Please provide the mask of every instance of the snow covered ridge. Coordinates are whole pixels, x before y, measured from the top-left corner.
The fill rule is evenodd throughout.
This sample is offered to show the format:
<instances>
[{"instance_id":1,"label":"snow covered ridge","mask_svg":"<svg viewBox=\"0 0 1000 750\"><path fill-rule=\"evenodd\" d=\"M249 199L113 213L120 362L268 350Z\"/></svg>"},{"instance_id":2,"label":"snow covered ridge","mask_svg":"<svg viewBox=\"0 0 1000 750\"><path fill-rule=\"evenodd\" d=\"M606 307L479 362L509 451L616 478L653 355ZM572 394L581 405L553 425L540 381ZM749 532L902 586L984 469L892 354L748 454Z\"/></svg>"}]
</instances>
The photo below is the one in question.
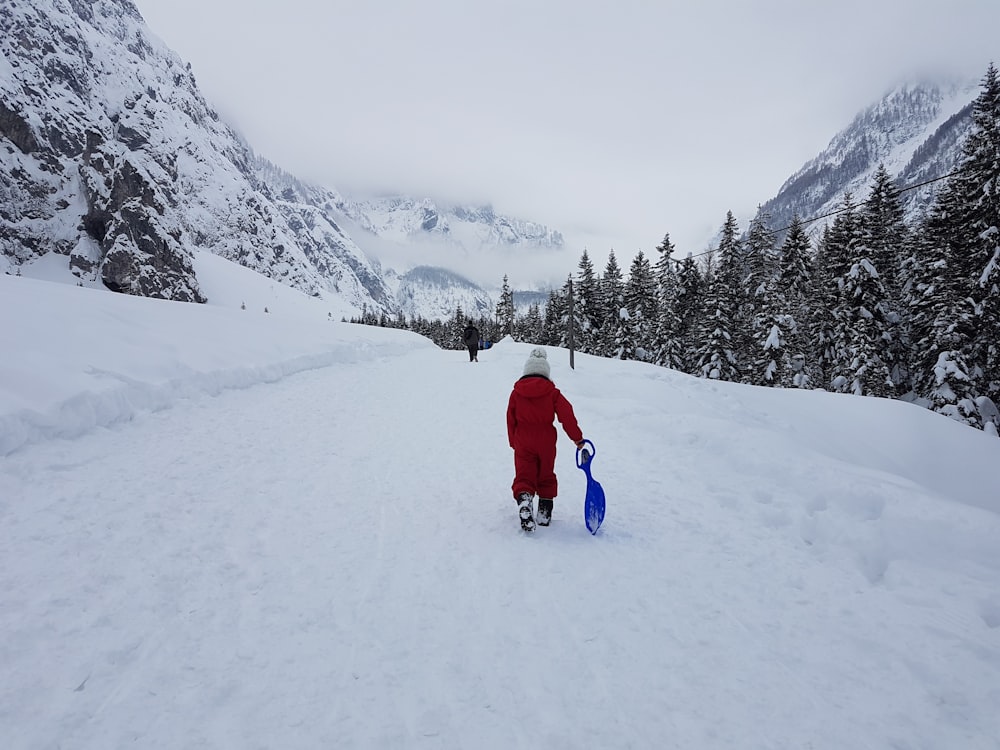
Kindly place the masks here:
<instances>
[{"instance_id":1,"label":"snow covered ridge","mask_svg":"<svg viewBox=\"0 0 1000 750\"><path fill-rule=\"evenodd\" d=\"M367 328L322 319L282 316L257 309L245 311L104 293L74 286L0 275L0 319L19 322L0 328L0 351L5 353L0 364L0 455L6 455L25 445L54 438L74 438L93 429L131 420L138 413L166 409L183 398L275 381L306 370L388 356L432 344L418 336L397 331Z\"/></svg>"}]
</instances>

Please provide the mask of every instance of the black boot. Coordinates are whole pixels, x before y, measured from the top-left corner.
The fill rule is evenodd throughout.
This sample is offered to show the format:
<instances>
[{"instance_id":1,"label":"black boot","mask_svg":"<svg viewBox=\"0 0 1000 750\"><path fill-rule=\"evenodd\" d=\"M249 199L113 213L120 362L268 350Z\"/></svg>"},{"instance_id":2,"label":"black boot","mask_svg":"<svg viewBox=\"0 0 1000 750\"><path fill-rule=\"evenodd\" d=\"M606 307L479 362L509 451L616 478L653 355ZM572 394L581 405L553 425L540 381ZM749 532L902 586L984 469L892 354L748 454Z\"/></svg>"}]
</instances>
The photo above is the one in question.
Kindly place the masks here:
<instances>
[{"instance_id":1,"label":"black boot","mask_svg":"<svg viewBox=\"0 0 1000 750\"><path fill-rule=\"evenodd\" d=\"M519 510L519 517L521 522L521 526L524 531L533 531L535 527L535 522L533 516L533 496L526 492L521 492L517 499Z\"/></svg>"},{"instance_id":2,"label":"black boot","mask_svg":"<svg viewBox=\"0 0 1000 750\"><path fill-rule=\"evenodd\" d=\"M550 522L553 508L553 499L543 498L538 498L537 521L540 526L548 526Z\"/></svg>"}]
</instances>

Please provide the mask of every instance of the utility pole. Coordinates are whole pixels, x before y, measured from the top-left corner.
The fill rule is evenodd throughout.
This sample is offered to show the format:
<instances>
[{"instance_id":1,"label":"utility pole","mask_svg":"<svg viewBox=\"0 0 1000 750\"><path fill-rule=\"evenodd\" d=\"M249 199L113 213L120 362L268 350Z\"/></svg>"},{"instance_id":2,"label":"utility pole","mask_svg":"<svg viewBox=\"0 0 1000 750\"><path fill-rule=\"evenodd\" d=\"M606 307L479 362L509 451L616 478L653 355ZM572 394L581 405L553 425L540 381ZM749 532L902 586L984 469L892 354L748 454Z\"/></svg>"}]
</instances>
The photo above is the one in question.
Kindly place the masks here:
<instances>
[{"instance_id":1,"label":"utility pole","mask_svg":"<svg viewBox=\"0 0 1000 750\"><path fill-rule=\"evenodd\" d=\"M572 277L568 281L568 324L567 340L569 351L571 369L575 369L574 360L574 339L573 334L574 330L574 295Z\"/></svg>"}]
</instances>

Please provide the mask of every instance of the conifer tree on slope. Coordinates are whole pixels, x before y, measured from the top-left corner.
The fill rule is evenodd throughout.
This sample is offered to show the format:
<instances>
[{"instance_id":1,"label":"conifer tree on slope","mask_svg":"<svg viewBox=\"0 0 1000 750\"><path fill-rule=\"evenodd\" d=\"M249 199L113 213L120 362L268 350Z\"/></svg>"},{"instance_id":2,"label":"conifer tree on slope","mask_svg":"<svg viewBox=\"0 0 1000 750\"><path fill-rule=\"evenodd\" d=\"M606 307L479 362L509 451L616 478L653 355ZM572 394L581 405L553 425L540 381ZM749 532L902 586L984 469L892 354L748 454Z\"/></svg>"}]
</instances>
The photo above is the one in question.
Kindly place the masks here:
<instances>
[{"instance_id":1,"label":"conifer tree on slope","mask_svg":"<svg viewBox=\"0 0 1000 750\"><path fill-rule=\"evenodd\" d=\"M672 256L675 249L669 238L669 234L665 234L663 241L656 249L659 255L653 269L657 298L657 318L655 328L655 339L657 343L653 361L657 364L674 369L683 370L684 363L683 346L680 336L681 321L678 306L680 291L679 281Z\"/></svg>"},{"instance_id":2,"label":"conifer tree on slope","mask_svg":"<svg viewBox=\"0 0 1000 750\"><path fill-rule=\"evenodd\" d=\"M681 263L678 275L677 317L678 323L677 338L680 344L680 363L678 369L689 374L695 373L696 355L696 344L704 303L705 283L698 265L689 253Z\"/></svg>"},{"instance_id":3,"label":"conifer tree on slope","mask_svg":"<svg viewBox=\"0 0 1000 750\"><path fill-rule=\"evenodd\" d=\"M593 265L585 248L579 263L579 269L574 287L575 299L574 311L578 326L575 332L575 348L579 351L589 353L595 353L597 349L597 339L600 329L600 306L598 282Z\"/></svg>"},{"instance_id":4,"label":"conifer tree on slope","mask_svg":"<svg viewBox=\"0 0 1000 750\"><path fill-rule=\"evenodd\" d=\"M770 214L758 205L756 215L750 223L743 249L742 292L734 326L742 333L737 342L745 348L737 353L737 358L742 364L743 382L762 384L762 379L771 381L757 366L764 346L770 337L772 324L764 322L777 314L773 297L776 291L774 280L778 264L774 234L770 226Z\"/></svg>"},{"instance_id":5,"label":"conifer tree on slope","mask_svg":"<svg viewBox=\"0 0 1000 750\"><path fill-rule=\"evenodd\" d=\"M810 317L808 326L813 336L807 359L811 366L811 372L816 374L815 384L829 391L832 378L832 364L835 358L835 308L839 295L835 279L829 269L827 262L828 254L826 250L830 244L831 228L827 224L818 242L813 264L813 302L810 308Z\"/></svg>"},{"instance_id":6,"label":"conifer tree on slope","mask_svg":"<svg viewBox=\"0 0 1000 750\"><path fill-rule=\"evenodd\" d=\"M810 361L810 345L813 339L810 327L811 316L810 307L814 292L810 242L800 217L796 214L781 246L777 276L777 312L775 318L781 322L785 348L783 361L779 361L778 384L787 387L807 387L818 380L814 362Z\"/></svg>"},{"instance_id":7,"label":"conifer tree on slope","mask_svg":"<svg viewBox=\"0 0 1000 750\"><path fill-rule=\"evenodd\" d=\"M504 274L501 292L496 308L496 316L499 328L498 332L498 338L503 338L514 333L514 327L515 311L513 297L513 293L509 285L508 275Z\"/></svg>"},{"instance_id":8,"label":"conifer tree on slope","mask_svg":"<svg viewBox=\"0 0 1000 750\"><path fill-rule=\"evenodd\" d=\"M542 330L542 339L541 343L547 346L560 346L564 333L565 318L567 310L566 300L561 291L554 289L549 292L549 298L546 305Z\"/></svg>"},{"instance_id":9,"label":"conifer tree on slope","mask_svg":"<svg viewBox=\"0 0 1000 750\"><path fill-rule=\"evenodd\" d=\"M873 178L872 188L861 210L862 240L869 249L869 259L878 271L892 304L899 300L899 278L902 261L905 257L907 231L904 219L904 212L899 190L884 164L880 163Z\"/></svg>"},{"instance_id":10,"label":"conifer tree on slope","mask_svg":"<svg viewBox=\"0 0 1000 750\"><path fill-rule=\"evenodd\" d=\"M569 274L560 291L559 296L562 302L561 307L561 317L559 318L558 339L555 345L564 348L569 348L570 316L571 312L570 297L574 294L572 309L574 342L573 343L574 349L577 349L575 338L579 328L579 324L575 302L575 293L572 286L572 274Z\"/></svg>"},{"instance_id":11,"label":"conifer tree on slope","mask_svg":"<svg viewBox=\"0 0 1000 750\"><path fill-rule=\"evenodd\" d=\"M752 295L777 275L780 255L776 245L776 238L771 226L771 215L759 205L757 213L749 226L744 248L746 281L745 285Z\"/></svg>"},{"instance_id":12,"label":"conifer tree on slope","mask_svg":"<svg viewBox=\"0 0 1000 750\"><path fill-rule=\"evenodd\" d=\"M902 291L900 282L904 260L909 256L909 233L904 221L904 214L899 191L883 164L879 164L871 191L861 210L862 243L868 248L868 258L877 271L884 289L885 298L881 308L885 316L885 335L887 339L883 355L890 368L894 391L906 392L909 378L906 366L905 339L905 328L902 324Z\"/></svg>"},{"instance_id":13,"label":"conifer tree on slope","mask_svg":"<svg viewBox=\"0 0 1000 750\"><path fill-rule=\"evenodd\" d=\"M861 241L860 224L857 208L850 193L846 193L833 225L824 233L816 259L816 300L814 329L817 339L819 364L824 378L823 386L836 392L847 392L851 383L852 359L848 337L844 284L846 278L851 269L854 247Z\"/></svg>"},{"instance_id":14,"label":"conifer tree on slope","mask_svg":"<svg viewBox=\"0 0 1000 750\"><path fill-rule=\"evenodd\" d=\"M754 305L751 334L751 340L754 346L748 354L749 367L744 368L743 378L744 382L755 385L772 386L781 386L786 378L784 374L789 369L789 335L795 319L781 311L784 306L774 277L758 286L754 298Z\"/></svg>"},{"instance_id":15,"label":"conifer tree on slope","mask_svg":"<svg viewBox=\"0 0 1000 750\"><path fill-rule=\"evenodd\" d=\"M697 374L707 378L735 381L740 379L740 364L736 356L741 344L734 340L733 330L742 297L742 259L737 224L730 210L722 229L722 234L717 252L718 260L708 284L704 313L699 330L697 356Z\"/></svg>"},{"instance_id":16,"label":"conifer tree on slope","mask_svg":"<svg viewBox=\"0 0 1000 750\"><path fill-rule=\"evenodd\" d=\"M709 281L704 303L704 308L699 327L699 344L696 354L696 374L702 377L730 381L739 380L739 371L730 333L731 311L731 301L722 276L714 273Z\"/></svg>"},{"instance_id":17,"label":"conifer tree on slope","mask_svg":"<svg viewBox=\"0 0 1000 750\"><path fill-rule=\"evenodd\" d=\"M779 368L778 363L785 358L785 343L788 321L782 317L781 305L776 298L777 292L776 276L778 263L774 236L769 226L769 214L759 207L748 231L745 247L745 278L741 286L745 291L737 318L737 326L741 329L746 350L736 355L742 364L744 382L760 385L777 385L776 378Z\"/></svg>"},{"instance_id":18,"label":"conifer tree on slope","mask_svg":"<svg viewBox=\"0 0 1000 750\"><path fill-rule=\"evenodd\" d=\"M750 280L744 245L740 238L740 231L732 211L728 211L722 230L717 254L718 264L717 271L725 284L719 288L723 295L722 301L729 317L729 328L732 348L736 361L736 368L740 375L748 366L751 359L751 347L750 338L752 307L751 291L748 287Z\"/></svg>"},{"instance_id":19,"label":"conifer tree on slope","mask_svg":"<svg viewBox=\"0 0 1000 750\"><path fill-rule=\"evenodd\" d=\"M855 395L888 396L895 395L891 374L890 349L891 335L888 330L886 294L877 270L868 256L868 249L862 242L854 245L854 259L850 269L843 279L841 319L845 344L850 358L844 371L849 380L847 390Z\"/></svg>"},{"instance_id":20,"label":"conifer tree on slope","mask_svg":"<svg viewBox=\"0 0 1000 750\"><path fill-rule=\"evenodd\" d=\"M840 249L846 249L849 267L839 280L840 303L837 309L838 320L836 330L840 338L839 354L844 358L837 362L838 373L848 381L840 388L856 395L895 396L893 329L896 319L877 264L879 258L885 266L894 266L902 253L896 243L901 241L901 211L896 211L891 183L883 168L883 180L874 184L871 196L857 213L846 211L834 224L834 242L841 242Z\"/></svg>"},{"instance_id":21,"label":"conifer tree on slope","mask_svg":"<svg viewBox=\"0 0 1000 750\"><path fill-rule=\"evenodd\" d=\"M624 284L622 278L622 273L612 248L609 255L605 270L600 282L600 303L602 314L601 332L599 337L600 355L611 358L618 358L620 353L617 349L622 323L621 314L624 304Z\"/></svg>"},{"instance_id":22,"label":"conifer tree on slope","mask_svg":"<svg viewBox=\"0 0 1000 750\"><path fill-rule=\"evenodd\" d=\"M636 359L648 361L655 344L657 313L657 302L655 284L651 264L641 249L635 257L630 268L630 272L624 288L624 309L628 312L619 331L618 350L620 359Z\"/></svg>"},{"instance_id":23,"label":"conifer tree on slope","mask_svg":"<svg viewBox=\"0 0 1000 750\"><path fill-rule=\"evenodd\" d=\"M976 328L974 304L967 294L967 284L959 269L961 265L957 257L961 252L958 240L960 229L955 223L959 200L947 184L938 194L930 213L918 231L913 250L915 258L907 285L910 336L912 343L910 368L916 395L926 400L932 409L971 426L981 427L982 423L976 403L967 355Z\"/></svg>"}]
</instances>

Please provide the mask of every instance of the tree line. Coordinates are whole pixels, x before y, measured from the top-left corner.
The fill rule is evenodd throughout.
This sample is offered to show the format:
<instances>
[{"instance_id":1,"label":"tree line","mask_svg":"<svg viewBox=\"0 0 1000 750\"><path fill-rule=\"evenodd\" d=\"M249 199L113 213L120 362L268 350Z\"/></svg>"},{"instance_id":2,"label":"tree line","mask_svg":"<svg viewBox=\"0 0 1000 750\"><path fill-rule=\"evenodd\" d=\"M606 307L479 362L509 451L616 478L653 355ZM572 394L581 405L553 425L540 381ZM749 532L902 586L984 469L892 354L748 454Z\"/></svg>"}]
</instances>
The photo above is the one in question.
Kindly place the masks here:
<instances>
[{"instance_id":1,"label":"tree line","mask_svg":"<svg viewBox=\"0 0 1000 750\"><path fill-rule=\"evenodd\" d=\"M906 399L996 435L1000 426L1000 180L1000 77L991 63L972 109L972 128L962 147L959 165L942 183L930 208L920 217L907 224L898 187L881 164L869 193L860 203L846 193L835 217L814 243L806 232L807 221L795 216L790 226L775 230L761 210L743 234L731 212L726 215L717 247L700 256L674 260L675 249L667 233L652 259L639 250L625 275L612 250L602 274L597 272L586 251L562 288L551 290L547 302L518 315L506 276L494 319L473 320L491 341L510 335L518 341L567 347L571 289L575 350L604 357L649 362L701 377L770 387L819 388L845 394ZM445 348L461 348L457 336L467 319L459 309L450 321L373 321L416 330Z\"/></svg>"}]
</instances>

